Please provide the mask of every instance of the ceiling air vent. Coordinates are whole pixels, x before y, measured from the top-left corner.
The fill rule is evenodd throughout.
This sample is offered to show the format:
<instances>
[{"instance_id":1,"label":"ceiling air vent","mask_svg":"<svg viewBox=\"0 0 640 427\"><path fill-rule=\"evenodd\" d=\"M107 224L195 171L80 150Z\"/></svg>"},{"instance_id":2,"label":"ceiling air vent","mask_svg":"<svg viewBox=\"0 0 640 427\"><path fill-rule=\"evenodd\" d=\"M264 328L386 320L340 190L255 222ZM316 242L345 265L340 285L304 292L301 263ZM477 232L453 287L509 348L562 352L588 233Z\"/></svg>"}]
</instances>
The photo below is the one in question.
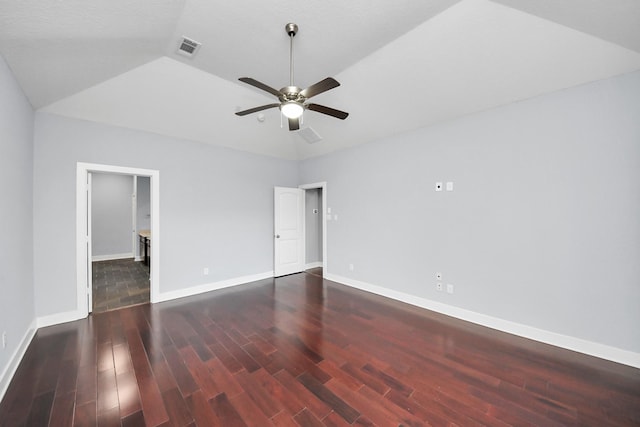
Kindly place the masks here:
<instances>
[{"instance_id":1,"label":"ceiling air vent","mask_svg":"<svg viewBox=\"0 0 640 427\"><path fill-rule=\"evenodd\" d=\"M310 127L308 127L301 129L298 133L298 135L305 141L310 144L312 144L318 142L322 140L322 138L315 130Z\"/></svg>"},{"instance_id":2,"label":"ceiling air vent","mask_svg":"<svg viewBox=\"0 0 640 427\"><path fill-rule=\"evenodd\" d=\"M177 53L189 57L193 57L201 45L200 43L196 41L183 36L178 48Z\"/></svg>"}]
</instances>

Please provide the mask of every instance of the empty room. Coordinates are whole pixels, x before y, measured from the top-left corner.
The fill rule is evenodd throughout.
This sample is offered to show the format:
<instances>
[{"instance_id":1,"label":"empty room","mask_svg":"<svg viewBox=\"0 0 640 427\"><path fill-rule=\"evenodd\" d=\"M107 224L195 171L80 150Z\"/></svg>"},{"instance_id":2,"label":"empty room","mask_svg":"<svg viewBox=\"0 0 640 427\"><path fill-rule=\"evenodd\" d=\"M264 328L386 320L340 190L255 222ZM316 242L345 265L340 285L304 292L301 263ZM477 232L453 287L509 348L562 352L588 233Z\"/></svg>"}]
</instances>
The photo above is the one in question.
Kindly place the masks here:
<instances>
[{"instance_id":1,"label":"empty room","mask_svg":"<svg viewBox=\"0 0 640 427\"><path fill-rule=\"evenodd\" d=\"M0 426L620 426L640 426L640 3L635 0L425 0L324 2L164 0L28 1L0 1Z\"/></svg>"}]
</instances>

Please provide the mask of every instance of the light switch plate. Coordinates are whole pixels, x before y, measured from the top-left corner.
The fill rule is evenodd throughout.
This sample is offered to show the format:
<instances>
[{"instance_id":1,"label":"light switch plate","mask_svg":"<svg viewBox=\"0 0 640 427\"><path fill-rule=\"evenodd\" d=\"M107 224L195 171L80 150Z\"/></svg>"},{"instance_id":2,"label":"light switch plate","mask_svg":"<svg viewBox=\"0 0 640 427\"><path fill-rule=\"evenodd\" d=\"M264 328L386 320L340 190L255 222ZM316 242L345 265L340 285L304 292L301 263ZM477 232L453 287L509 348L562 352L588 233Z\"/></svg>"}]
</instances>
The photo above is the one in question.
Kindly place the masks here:
<instances>
[{"instance_id":1,"label":"light switch plate","mask_svg":"<svg viewBox=\"0 0 640 427\"><path fill-rule=\"evenodd\" d=\"M435 191L440 192L438 191L442 191L443 187L443 183L441 182L436 182L435 185Z\"/></svg>"},{"instance_id":2,"label":"light switch plate","mask_svg":"<svg viewBox=\"0 0 640 427\"><path fill-rule=\"evenodd\" d=\"M446 191L453 191L453 182L447 182L446 185Z\"/></svg>"}]
</instances>

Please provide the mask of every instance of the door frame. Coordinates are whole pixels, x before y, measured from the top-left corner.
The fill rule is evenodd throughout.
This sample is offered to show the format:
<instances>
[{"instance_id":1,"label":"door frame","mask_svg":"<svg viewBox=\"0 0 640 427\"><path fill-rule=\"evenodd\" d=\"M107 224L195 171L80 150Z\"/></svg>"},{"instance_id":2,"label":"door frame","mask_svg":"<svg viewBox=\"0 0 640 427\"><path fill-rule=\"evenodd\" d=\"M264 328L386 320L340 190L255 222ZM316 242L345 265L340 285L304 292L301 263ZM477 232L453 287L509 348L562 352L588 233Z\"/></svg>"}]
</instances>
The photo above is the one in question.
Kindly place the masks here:
<instances>
[{"instance_id":1,"label":"door frame","mask_svg":"<svg viewBox=\"0 0 640 427\"><path fill-rule=\"evenodd\" d=\"M87 306L89 311L92 311L93 301L93 297L92 292L89 291L89 286L92 286L92 276L93 268L92 264L93 260L92 239L92 229L93 219L92 202L93 198L92 180L93 176L91 172L88 172L86 182L86 193L87 197L86 214L87 219L85 231L87 236L85 245L87 253L85 264L87 268L87 272L85 276L87 281ZM90 279L91 283L89 283Z\"/></svg>"},{"instance_id":2,"label":"door frame","mask_svg":"<svg viewBox=\"0 0 640 427\"><path fill-rule=\"evenodd\" d=\"M326 180L322 182L319 182L308 184L299 185L298 188L305 190L317 189L321 189L322 195L322 267L322 277L325 278L327 274L327 230L327 185ZM306 214L303 217L303 240L304 256L306 261ZM304 197L302 201L303 211L306 213L306 197Z\"/></svg>"},{"instance_id":3,"label":"door frame","mask_svg":"<svg viewBox=\"0 0 640 427\"><path fill-rule=\"evenodd\" d=\"M80 317L87 317L91 309L87 298L88 288L88 255L87 244L91 243L87 234L88 220L87 216L90 203L88 199L87 185L88 173L93 172L104 172L118 174L150 177L150 194L151 214L150 223L153 240L151 247L151 259L159 260L160 251L159 178L159 171L155 170L90 163L78 162L76 173L76 253L77 311ZM159 262L151 262L150 281L150 303L158 302L160 294L160 273Z\"/></svg>"}]
</instances>

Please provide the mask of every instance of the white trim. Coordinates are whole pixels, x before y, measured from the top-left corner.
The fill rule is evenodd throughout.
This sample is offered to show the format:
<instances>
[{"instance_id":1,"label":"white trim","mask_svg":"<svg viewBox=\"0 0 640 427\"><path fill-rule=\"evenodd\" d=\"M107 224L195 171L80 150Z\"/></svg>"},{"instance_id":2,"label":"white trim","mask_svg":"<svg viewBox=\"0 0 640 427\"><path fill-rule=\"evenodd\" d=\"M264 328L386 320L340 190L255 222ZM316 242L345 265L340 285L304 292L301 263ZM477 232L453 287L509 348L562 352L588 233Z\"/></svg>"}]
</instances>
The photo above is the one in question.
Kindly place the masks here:
<instances>
[{"instance_id":1,"label":"white trim","mask_svg":"<svg viewBox=\"0 0 640 427\"><path fill-rule=\"evenodd\" d=\"M92 261L101 261L114 260L121 259L134 258L134 257L133 253L120 253L122 254L101 255L96 255L92 256Z\"/></svg>"},{"instance_id":2,"label":"white trim","mask_svg":"<svg viewBox=\"0 0 640 427\"><path fill-rule=\"evenodd\" d=\"M139 253L138 246L139 238L137 230L138 229L137 224L137 185L138 175L134 175L132 180L133 182L133 186L131 198L132 206L132 230L131 228L132 236L132 257L134 257L134 254Z\"/></svg>"},{"instance_id":3,"label":"white trim","mask_svg":"<svg viewBox=\"0 0 640 427\"><path fill-rule=\"evenodd\" d=\"M137 254L134 258L135 263L136 262L139 262L144 260L144 257L140 256L137 256Z\"/></svg>"},{"instance_id":4,"label":"white trim","mask_svg":"<svg viewBox=\"0 0 640 427\"><path fill-rule=\"evenodd\" d=\"M86 197L86 245L83 245L83 250L86 250L86 257L83 261L86 266L85 282L86 286L85 293L87 301L87 308L88 312L92 312L93 304L93 221L93 173L87 172L86 182L87 184L85 193Z\"/></svg>"},{"instance_id":5,"label":"white trim","mask_svg":"<svg viewBox=\"0 0 640 427\"><path fill-rule=\"evenodd\" d=\"M387 288L332 274L326 274L327 279L349 286L406 303L504 332L574 351L634 367L640 368L640 354L630 351L578 338L560 334L513 322L475 312L397 291Z\"/></svg>"},{"instance_id":6,"label":"white trim","mask_svg":"<svg viewBox=\"0 0 640 427\"><path fill-rule=\"evenodd\" d=\"M326 277L328 255L327 257L327 213L327 185L326 181L314 183L299 185L298 189L299 188L304 190L311 189L322 189L322 227L323 225L322 234L322 245L323 257L322 261L323 273L323 278ZM302 230L304 231L303 235L306 239L306 230ZM305 242L305 258L306 256L306 241ZM304 217L306 219L306 211Z\"/></svg>"},{"instance_id":7,"label":"white trim","mask_svg":"<svg viewBox=\"0 0 640 427\"><path fill-rule=\"evenodd\" d=\"M18 346L10 357L4 370L0 375L0 400L1 402L13 378L20 363L24 357L25 353L37 330L36 325L36 320L34 319L28 328Z\"/></svg>"},{"instance_id":8,"label":"white trim","mask_svg":"<svg viewBox=\"0 0 640 427\"><path fill-rule=\"evenodd\" d=\"M273 278L274 272L272 271L263 273L228 279L217 282L200 285L188 288L171 291L160 294L156 302L168 301L180 298L191 296L225 288L241 285L260 280L271 278Z\"/></svg>"},{"instance_id":9,"label":"white trim","mask_svg":"<svg viewBox=\"0 0 640 427\"><path fill-rule=\"evenodd\" d=\"M317 262L313 262L305 264L305 270L311 269L314 268L323 267L323 262L321 261L315 261Z\"/></svg>"},{"instance_id":10,"label":"white trim","mask_svg":"<svg viewBox=\"0 0 640 427\"><path fill-rule=\"evenodd\" d=\"M36 324L38 329L41 328L56 325L78 320L87 317L77 310L73 311L63 312L40 317L36 318Z\"/></svg>"},{"instance_id":11,"label":"white trim","mask_svg":"<svg viewBox=\"0 0 640 427\"><path fill-rule=\"evenodd\" d=\"M158 296L156 303L162 302L195 295L211 291L244 284L269 278L273 278L273 270L268 272L229 279L221 281L163 293ZM36 328L41 328L73 321L85 318L87 316L77 310L54 314L37 318L35 322Z\"/></svg>"},{"instance_id":12,"label":"white trim","mask_svg":"<svg viewBox=\"0 0 640 427\"><path fill-rule=\"evenodd\" d=\"M158 297L160 293L160 270L159 266L160 252L160 237L159 192L159 171L155 170L77 162L76 185L76 279L77 283L76 298L76 310L82 318L87 316L89 312L87 297L87 253L86 236L87 220L86 216L87 208L86 185L88 172L104 172L129 175L150 177L151 225L151 233L153 240L151 247L150 302L158 302Z\"/></svg>"}]
</instances>

